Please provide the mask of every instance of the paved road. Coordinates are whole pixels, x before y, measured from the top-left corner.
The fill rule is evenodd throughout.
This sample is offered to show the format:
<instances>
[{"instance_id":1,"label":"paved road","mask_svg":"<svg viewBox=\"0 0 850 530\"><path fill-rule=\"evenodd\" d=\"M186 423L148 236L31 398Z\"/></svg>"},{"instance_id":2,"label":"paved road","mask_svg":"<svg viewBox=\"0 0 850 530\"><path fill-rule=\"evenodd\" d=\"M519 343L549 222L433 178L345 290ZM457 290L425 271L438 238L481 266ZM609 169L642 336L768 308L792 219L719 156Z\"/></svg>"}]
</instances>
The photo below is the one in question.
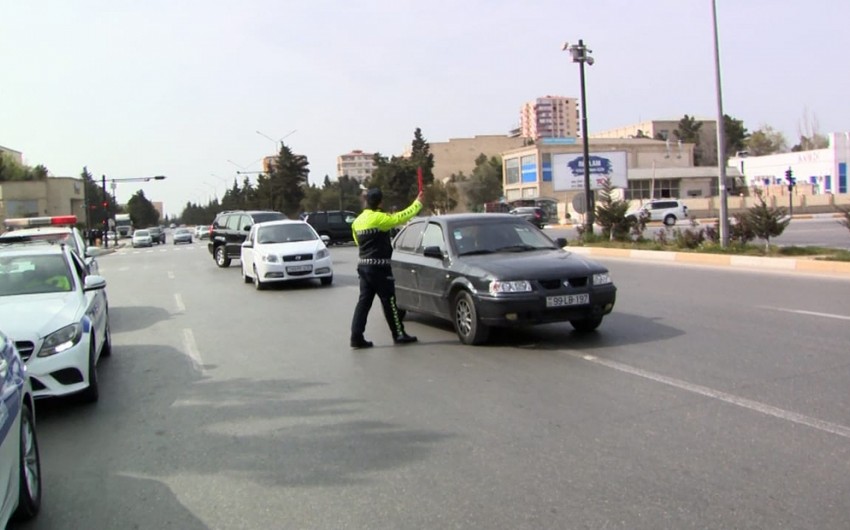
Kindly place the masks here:
<instances>
[{"instance_id":1,"label":"paved road","mask_svg":"<svg viewBox=\"0 0 850 530\"><path fill-rule=\"evenodd\" d=\"M192 246L126 250L100 259L109 284L115 354L100 365L101 400L95 407L52 401L37 406L45 482L44 510L34 523L18 527L43 529L470 528L507 529L576 528L674 529L689 528L850 528L850 310L847 305L849 281L607 260L620 289L618 305L597 333L581 337L562 324L497 335L500 345L462 347L447 324L413 317L407 331L420 336L420 344L395 348L375 311L366 332L377 347L353 352L347 348L347 328L357 291L352 247L333 248L337 277L333 287L293 286L259 292L240 281L238 266L218 270L203 245Z\"/></svg>"},{"instance_id":2,"label":"paved road","mask_svg":"<svg viewBox=\"0 0 850 530\"><path fill-rule=\"evenodd\" d=\"M819 246L850 249L850 231L839 223L840 219L828 218L818 218L814 219L794 219L782 235L771 242L775 244L786 246ZM565 237L570 240L576 239L577 233L573 227L545 229L554 237ZM644 233L645 238L654 238L659 231L669 230L660 225L648 227ZM676 227L682 229L690 226L688 222L680 222Z\"/></svg>"}]
</instances>

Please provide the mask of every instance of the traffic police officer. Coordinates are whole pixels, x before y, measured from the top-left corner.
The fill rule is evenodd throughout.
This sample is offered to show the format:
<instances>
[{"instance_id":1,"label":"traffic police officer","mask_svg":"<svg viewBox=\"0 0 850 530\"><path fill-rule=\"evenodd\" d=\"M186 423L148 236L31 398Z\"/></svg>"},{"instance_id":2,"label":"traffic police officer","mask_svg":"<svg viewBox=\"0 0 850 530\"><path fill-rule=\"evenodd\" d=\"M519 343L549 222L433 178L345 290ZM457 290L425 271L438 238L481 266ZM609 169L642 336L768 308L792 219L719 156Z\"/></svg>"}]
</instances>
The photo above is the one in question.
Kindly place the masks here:
<instances>
[{"instance_id":1,"label":"traffic police officer","mask_svg":"<svg viewBox=\"0 0 850 530\"><path fill-rule=\"evenodd\" d=\"M352 318L350 346L355 349L372 347L373 343L364 338L368 314L376 294L380 299L385 317L396 345L414 342L418 339L406 333L396 305L394 281L390 264L392 253L390 229L405 223L412 218L421 210L423 197L421 192L409 207L400 212L389 214L381 211L382 193L379 188L372 188L366 191L366 207L352 224L353 239L359 248L358 274L360 281L360 295Z\"/></svg>"}]
</instances>

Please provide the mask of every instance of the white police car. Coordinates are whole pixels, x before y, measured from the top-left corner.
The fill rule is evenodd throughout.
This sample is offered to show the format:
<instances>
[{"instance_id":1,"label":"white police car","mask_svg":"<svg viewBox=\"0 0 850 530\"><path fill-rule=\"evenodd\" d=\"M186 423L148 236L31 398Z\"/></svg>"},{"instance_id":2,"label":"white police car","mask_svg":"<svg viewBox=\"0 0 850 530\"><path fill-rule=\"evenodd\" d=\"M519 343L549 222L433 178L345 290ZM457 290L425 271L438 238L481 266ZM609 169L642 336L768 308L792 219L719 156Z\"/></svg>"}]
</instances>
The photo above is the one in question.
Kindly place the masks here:
<instances>
[{"instance_id":1,"label":"white police car","mask_svg":"<svg viewBox=\"0 0 850 530\"><path fill-rule=\"evenodd\" d=\"M77 217L73 215L61 216L5 219L4 224L7 232L0 236L0 243L6 243L36 241L62 242L70 246L73 251L82 258L90 274L98 274L99 270L95 255L101 250L96 247L87 247L80 231L74 226L77 222Z\"/></svg>"},{"instance_id":2,"label":"white police car","mask_svg":"<svg viewBox=\"0 0 850 530\"><path fill-rule=\"evenodd\" d=\"M14 516L20 520L30 519L39 512L41 501L41 475L39 454L35 426L33 395L26 369L12 341L0 332L0 527L5 528L9 520Z\"/></svg>"},{"instance_id":3,"label":"white police car","mask_svg":"<svg viewBox=\"0 0 850 530\"><path fill-rule=\"evenodd\" d=\"M5 248L0 248L0 322L6 334L11 337L26 363L35 397L58 396L80 393L86 401L96 401L98 397L97 363L100 356L108 356L111 352L111 341L106 294L106 280L100 276L88 274L81 258L64 244L16 244Z\"/></svg>"}]
</instances>

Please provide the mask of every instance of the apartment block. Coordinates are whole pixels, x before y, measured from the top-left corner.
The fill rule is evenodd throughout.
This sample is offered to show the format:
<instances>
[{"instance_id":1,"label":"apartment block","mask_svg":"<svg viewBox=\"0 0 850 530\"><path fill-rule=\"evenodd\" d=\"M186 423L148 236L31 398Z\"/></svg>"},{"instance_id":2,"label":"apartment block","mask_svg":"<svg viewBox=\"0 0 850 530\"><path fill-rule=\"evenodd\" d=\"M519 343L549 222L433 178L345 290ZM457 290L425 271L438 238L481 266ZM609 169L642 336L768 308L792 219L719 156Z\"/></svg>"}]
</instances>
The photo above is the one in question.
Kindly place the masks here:
<instances>
[{"instance_id":1,"label":"apartment block","mask_svg":"<svg viewBox=\"0 0 850 530\"><path fill-rule=\"evenodd\" d=\"M535 139L544 138L556 138L577 137L581 135L578 117L578 103L576 98L572 98L557 96L545 96L525 103L522 107L520 115L520 133L522 137Z\"/></svg>"},{"instance_id":2,"label":"apartment block","mask_svg":"<svg viewBox=\"0 0 850 530\"><path fill-rule=\"evenodd\" d=\"M347 176L361 182L371 177L372 173L375 168L374 159L374 153L368 153L361 150L355 150L337 157L337 177Z\"/></svg>"}]
</instances>

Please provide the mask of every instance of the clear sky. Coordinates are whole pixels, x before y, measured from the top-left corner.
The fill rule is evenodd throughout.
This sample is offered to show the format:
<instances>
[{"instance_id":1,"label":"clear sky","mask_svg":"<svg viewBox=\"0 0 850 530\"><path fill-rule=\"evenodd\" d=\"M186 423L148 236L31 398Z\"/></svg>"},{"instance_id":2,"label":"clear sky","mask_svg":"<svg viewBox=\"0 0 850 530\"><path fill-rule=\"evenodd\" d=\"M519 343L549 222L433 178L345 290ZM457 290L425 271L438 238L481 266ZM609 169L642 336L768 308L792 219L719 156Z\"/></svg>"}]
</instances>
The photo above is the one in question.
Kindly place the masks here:
<instances>
[{"instance_id":1,"label":"clear sky","mask_svg":"<svg viewBox=\"0 0 850 530\"><path fill-rule=\"evenodd\" d=\"M587 0L583 2L478 0L413 1L403 0L0 0L0 145L24 152L26 164L45 164L54 176L78 176L85 165L96 177L129 178L166 174L166 181L120 184L116 192L121 203L141 187L149 199L164 202L167 214L178 214L187 201L203 202L232 184L238 165L257 171L261 157L276 152L275 144L255 131L280 139L309 158L312 183L335 176L336 156L354 149L400 155L418 126L430 142L483 134L504 134L517 123L521 103L543 95L579 96L579 71L561 45L582 38L592 50L596 63L586 71L590 133L647 119L679 118L685 114L716 118L711 0ZM849 7L846 0L717 0L723 74L724 110L753 130L765 122L782 131L793 146L805 108L818 118L821 133L850 129Z\"/></svg>"}]
</instances>

